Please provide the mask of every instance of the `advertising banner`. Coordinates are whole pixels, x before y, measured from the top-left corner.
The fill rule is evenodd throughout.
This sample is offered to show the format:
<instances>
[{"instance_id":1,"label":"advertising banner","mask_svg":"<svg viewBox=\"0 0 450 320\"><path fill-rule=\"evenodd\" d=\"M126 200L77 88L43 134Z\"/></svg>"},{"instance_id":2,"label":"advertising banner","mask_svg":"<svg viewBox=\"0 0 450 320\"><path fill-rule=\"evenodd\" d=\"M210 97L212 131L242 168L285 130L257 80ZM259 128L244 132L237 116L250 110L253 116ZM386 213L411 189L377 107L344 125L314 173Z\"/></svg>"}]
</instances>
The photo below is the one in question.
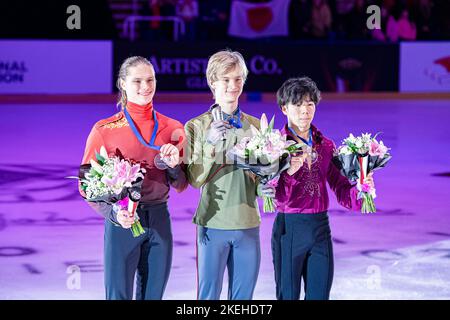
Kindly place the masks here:
<instances>
[{"instance_id":1,"label":"advertising banner","mask_svg":"<svg viewBox=\"0 0 450 320\"><path fill-rule=\"evenodd\" d=\"M111 93L112 65L112 41L71 41L23 40L0 40L0 94L62 94Z\"/></svg>"},{"instance_id":2,"label":"advertising banner","mask_svg":"<svg viewBox=\"0 0 450 320\"><path fill-rule=\"evenodd\" d=\"M402 43L400 47L400 92L450 92L450 42L415 42L413 43Z\"/></svg>"},{"instance_id":3,"label":"advertising banner","mask_svg":"<svg viewBox=\"0 0 450 320\"><path fill-rule=\"evenodd\" d=\"M229 49L239 51L244 56L249 72L249 76L245 86L245 91L268 92L275 92L288 77L308 76L317 82L322 91L338 92L359 91L398 91L398 46L394 44L346 44L282 43L187 43L159 43L155 45L148 42L116 42L114 49L114 73L117 74L121 63L129 56L141 55L149 59L154 66L158 83L158 91L188 91L192 92L209 91L205 75L208 59L211 55L220 50Z\"/></svg>"}]
</instances>

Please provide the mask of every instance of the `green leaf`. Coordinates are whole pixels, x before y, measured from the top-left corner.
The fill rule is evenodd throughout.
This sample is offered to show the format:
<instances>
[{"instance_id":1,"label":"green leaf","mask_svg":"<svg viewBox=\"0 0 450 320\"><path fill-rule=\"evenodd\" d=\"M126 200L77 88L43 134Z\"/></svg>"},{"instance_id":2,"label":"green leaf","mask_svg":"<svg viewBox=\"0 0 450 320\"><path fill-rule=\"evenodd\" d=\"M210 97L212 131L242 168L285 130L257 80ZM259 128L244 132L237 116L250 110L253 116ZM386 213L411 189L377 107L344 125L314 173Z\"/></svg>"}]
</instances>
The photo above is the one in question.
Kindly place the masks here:
<instances>
[{"instance_id":1,"label":"green leaf","mask_svg":"<svg viewBox=\"0 0 450 320\"><path fill-rule=\"evenodd\" d=\"M302 147L306 144L300 143L296 143L298 144L294 144L288 147L287 150L290 153L296 153L298 151L302 149Z\"/></svg>"},{"instance_id":2,"label":"green leaf","mask_svg":"<svg viewBox=\"0 0 450 320\"><path fill-rule=\"evenodd\" d=\"M274 114L270 122L268 128L271 130L269 131L273 131L274 124L274 120L275 116Z\"/></svg>"},{"instance_id":3,"label":"green leaf","mask_svg":"<svg viewBox=\"0 0 450 320\"><path fill-rule=\"evenodd\" d=\"M288 147L287 150L289 153L294 153L297 149L295 145L292 145Z\"/></svg>"},{"instance_id":4,"label":"green leaf","mask_svg":"<svg viewBox=\"0 0 450 320\"><path fill-rule=\"evenodd\" d=\"M97 161L100 165L104 165L106 159L97 152L95 152L95 154Z\"/></svg>"},{"instance_id":5,"label":"green leaf","mask_svg":"<svg viewBox=\"0 0 450 320\"><path fill-rule=\"evenodd\" d=\"M102 174L97 171L93 168L91 168L90 173L93 177L94 176L102 177Z\"/></svg>"},{"instance_id":6,"label":"green leaf","mask_svg":"<svg viewBox=\"0 0 450 320\"><path fill-rule=\"evenodd\" d=\"M355 144L351 143L352 142L347 142L347 145L353 153L358 153L358 149Z\"/></svg>"}]
</instances>

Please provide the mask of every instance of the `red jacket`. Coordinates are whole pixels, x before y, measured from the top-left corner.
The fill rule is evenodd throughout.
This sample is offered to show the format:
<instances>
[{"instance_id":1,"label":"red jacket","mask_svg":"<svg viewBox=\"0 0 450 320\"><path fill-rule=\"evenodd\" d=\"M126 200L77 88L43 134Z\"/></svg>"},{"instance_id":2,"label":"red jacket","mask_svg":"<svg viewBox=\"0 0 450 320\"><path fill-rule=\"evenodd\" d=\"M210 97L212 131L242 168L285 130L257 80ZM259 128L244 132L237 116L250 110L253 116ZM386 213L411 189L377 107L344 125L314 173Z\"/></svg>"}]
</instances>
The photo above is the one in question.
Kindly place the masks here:
<instances>
[{"instance_id":1,"label":"red jacket","mask_svg":"<svg viewBox=\"0 0 450 320\"><path fill-rule=\"evenodd\" d=\"M139 142L128 123L128 122L122 110L113 116L99 121L95 124L90 133L87 141L82 164L88 164L91 158L95 160L95 151L99 152L101 145L105 147L108 154L120 154L125 158L134 160L143 164L147 172L145 176L141 194L141 203L156 204L167 201L170 185L180 192L186 189L188 184L183 170L171 170L171 173L175 171L175 175L167 174L166 170L160 170L154 166L154 157L160 152L143 145ZM170 143L176 146L180 151L180 160L182 157L183 146L186 140L184 129L183 125L179 122L156 112L156 117L158 121L158 129L156 134L155 145L160 146L164 144ZM143 139L148 143L151 137L155 122L153 118L153 104L142 106L128 102L127 109ZM175 179L171 178L176 175ZM96 207L92 206L98 211Z\"/></svg>"}]
</instances>

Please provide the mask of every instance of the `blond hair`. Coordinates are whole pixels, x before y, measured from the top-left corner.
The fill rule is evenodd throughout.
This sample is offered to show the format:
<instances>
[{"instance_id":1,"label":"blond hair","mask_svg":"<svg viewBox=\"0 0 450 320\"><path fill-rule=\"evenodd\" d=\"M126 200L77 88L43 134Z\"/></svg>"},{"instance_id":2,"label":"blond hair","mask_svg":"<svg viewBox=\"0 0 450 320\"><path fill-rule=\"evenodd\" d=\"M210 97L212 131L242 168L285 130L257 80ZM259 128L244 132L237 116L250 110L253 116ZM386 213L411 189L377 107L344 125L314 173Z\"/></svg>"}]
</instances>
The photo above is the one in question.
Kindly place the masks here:
<instances>
[{"instance_id":1,"label":"blond hair","mask_svg":"<svg viewBox=\"0 0 450 320\"><path fill-rule=\"evenodd\" d=\"M241 69L244 83L246 80L249 72L246 65L243 56L239 52L235 51L228 50L224 50L216 53L210 57L208 63L206 71L207 83L213 94L214 92L212 85L215 81L219 80L219 76L227 73L238 67Z\"/></svg>"},{"instance_id":2,"label":"blond hair","mask_svg":"<svg viewBox=\"0 0 450 320\"><path fill-rule=\"evenodd\" d=\"M121 65L116 83L116 87L118 88L119 92L118 100L117 102L117 106L121 106L121 110L122 109L126 106L127 102L127 98L125 90L123 90L121 86L120 81L121 80L125 81L126 77L129 73L129 69L130 67L134 67L138 65L143 64L151 66L153 69L153 66L149 60L141 56L134 56L127 58Z\"/></svg>"}]
</instances>

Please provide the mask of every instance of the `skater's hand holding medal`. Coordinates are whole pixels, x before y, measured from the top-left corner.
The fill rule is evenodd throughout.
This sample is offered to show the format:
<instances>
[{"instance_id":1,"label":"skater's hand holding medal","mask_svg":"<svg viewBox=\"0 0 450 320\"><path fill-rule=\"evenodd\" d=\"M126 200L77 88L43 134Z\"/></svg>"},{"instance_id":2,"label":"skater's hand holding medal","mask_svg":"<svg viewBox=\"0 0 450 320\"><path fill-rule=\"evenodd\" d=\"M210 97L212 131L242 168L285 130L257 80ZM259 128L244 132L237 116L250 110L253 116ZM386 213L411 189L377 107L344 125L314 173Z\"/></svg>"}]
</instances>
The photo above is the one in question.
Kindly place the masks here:
<instances>
[{"instance_id":1,"label":"skater's hand holding medal","mask_svg":"<svg viewBox=\"0 0 450 320\"><path fill-rule=\"evenodd\" d=\"M179 164L179 151L174 145L170 144L166 144L162 146L161 146L159 155L155 158L155 166L160 169L163 170L168 168L173 168L177 165Z\"/></svg>"},{"instance_id":2,"label":"skater's hand holding medal","mask_svg":"<svg viewBox=\"0 0 450 320\"><path fill-rule=\"evenodd\" d=\"M303 166L306 154L305 155L297 156L292 156L290 162L290 166L288 170L287 169L287 173L291 176L294 174Z\"/></svg>"}]
</instances>

